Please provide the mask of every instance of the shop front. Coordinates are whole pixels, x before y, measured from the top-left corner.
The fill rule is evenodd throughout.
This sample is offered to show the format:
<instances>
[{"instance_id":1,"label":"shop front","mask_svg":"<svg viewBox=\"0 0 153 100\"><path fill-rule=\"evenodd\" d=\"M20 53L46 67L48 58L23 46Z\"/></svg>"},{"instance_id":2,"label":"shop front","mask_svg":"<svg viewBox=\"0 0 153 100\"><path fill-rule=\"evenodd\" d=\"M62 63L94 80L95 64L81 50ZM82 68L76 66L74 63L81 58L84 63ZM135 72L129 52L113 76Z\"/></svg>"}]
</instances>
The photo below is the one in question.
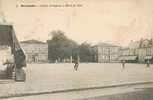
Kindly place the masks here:
<instances>
[{"instance_id":1,"label":"shop front","mask_svg":"<svg viewBox=\"0 0 153 100\"><path fill-rule=\"evenodd\" d=\"M145 63L150 62L148 63L153 63L153 56L145 56Z\"/></svg>"},{"instance_id":2,"label":"shop front","mask_svg":"<svg viewBox=\"0 0 153 100\"><path fill-rule=\"evenodd\" d=\"M124 62L123 61L127 63L137 63L138 61L138 56L120 56L119 59L120 62Z\"/></svg>"}]
</instances>

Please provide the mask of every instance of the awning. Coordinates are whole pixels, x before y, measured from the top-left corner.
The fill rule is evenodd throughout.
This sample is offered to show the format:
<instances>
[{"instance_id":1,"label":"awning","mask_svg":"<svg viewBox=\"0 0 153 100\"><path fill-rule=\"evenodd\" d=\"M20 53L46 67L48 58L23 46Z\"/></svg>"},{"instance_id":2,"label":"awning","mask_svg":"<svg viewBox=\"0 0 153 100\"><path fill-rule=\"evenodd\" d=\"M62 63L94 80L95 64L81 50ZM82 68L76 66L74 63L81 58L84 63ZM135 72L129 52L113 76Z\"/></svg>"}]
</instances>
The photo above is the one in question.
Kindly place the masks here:
<instances>
[{"instance_id":1,"label":"awning","mask_svg":"<svg viewBox=\"0 0 153 100\"><path fill-rule=\"evenodd\" d=\"M122 60L127 60L125 61L130 60L136 60L137 58L137 56L122 56L118 59L121 61Z\"/></svg>"},{"instance_id":2,"label":"awning","mask_svg":"<svg viewBox=\"0 0 153 100\"><path fill-rule=\"evenodd\" d=\"M152 59L153 57L153 56L145 56L145 60L150 59Z\"/></svg>"},{"instance_id":3,"label":"awning","mask_svg":"<svg viewBox=\"0 0 153 100\"><path fill-rule=\"evenodd\" d=\"M12 42L13 40L13 34L11 33L12 27L11 25L0 25L0 45L4 45L13 46Z\"/></svg>"}]
</instances>

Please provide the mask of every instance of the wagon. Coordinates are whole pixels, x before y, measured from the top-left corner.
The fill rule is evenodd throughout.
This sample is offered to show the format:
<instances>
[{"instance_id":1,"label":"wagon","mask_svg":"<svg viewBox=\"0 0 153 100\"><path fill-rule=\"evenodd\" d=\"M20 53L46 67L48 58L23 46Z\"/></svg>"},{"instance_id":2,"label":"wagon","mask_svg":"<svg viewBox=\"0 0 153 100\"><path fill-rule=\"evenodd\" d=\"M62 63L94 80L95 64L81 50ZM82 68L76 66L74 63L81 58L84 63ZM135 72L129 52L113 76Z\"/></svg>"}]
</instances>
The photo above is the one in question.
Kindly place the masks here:
<instances>
[{"instance_id":1,"label":"wagon","mask_svg":"<svg viewBox=\"0 0 153 100\"><path fill-rule=\"evenodd\" d=\"M11 48L11 53L13 56L13 62L12 67L8 67L6 70L8 70L6 71L12 74L10 75L14 75L14 78L11 79L14 79L16 81L25 81L26 79L26 74L24 68L25 70L26 64L26 57L23 51L17 38L14 30L13 25L7 25L3 24L5 25L0 25L0 46L7 46ZM7 62L6 64L8 64ZM11 69L12 68L12 71Z\"/></svg>"}]
</instances>

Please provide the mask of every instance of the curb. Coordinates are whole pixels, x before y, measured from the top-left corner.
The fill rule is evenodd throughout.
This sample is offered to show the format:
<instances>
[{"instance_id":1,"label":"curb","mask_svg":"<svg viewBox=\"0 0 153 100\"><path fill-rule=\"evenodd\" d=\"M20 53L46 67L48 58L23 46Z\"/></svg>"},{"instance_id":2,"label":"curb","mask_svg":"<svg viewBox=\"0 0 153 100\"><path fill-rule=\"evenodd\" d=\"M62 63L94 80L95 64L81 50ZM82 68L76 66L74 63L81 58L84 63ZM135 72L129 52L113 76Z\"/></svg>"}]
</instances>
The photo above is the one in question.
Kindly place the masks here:
<instances>
[{"instance_id":1,"label":"curb","mask_svg":"<svg viewBox=\"0 0 153 100\"><path fill-rule=\"evenodd\" d=\"M100 86L89 87L81 88L66 89L61 90L57 90L42 92L36 92L30 93L26 93L12 94L4 96L0 96L0 99L4 99L16 97L32 96L38 95L49 94L64 93L78 91L83 91L97 89L102 89L111 88L120 87L129 86L140 85L149 84L153 84L153 82L149 81L151 82L142 82L128 83L114 85Z\"/></svg>"}]
</instances>

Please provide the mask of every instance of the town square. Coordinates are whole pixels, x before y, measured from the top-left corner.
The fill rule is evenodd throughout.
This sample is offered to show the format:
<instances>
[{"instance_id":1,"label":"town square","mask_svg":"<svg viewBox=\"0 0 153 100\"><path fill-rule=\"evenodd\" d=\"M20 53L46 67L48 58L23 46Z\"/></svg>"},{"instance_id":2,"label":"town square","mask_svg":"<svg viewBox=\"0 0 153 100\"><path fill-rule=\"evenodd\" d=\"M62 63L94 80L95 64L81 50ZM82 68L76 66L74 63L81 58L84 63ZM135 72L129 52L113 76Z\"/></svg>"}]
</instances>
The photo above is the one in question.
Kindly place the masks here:
<instances>
[{"instance_id":1,"label":"town square","mask_svg":"<svg viewBox=\"0 0 153 100\"><path fill-rule=\"evenodd\" d=\"M46 99L53 100L153 100L153 5L153 0L82 0L43 0L0 0L0 100L42 100Z\"/></svg>"}]
</instances>

